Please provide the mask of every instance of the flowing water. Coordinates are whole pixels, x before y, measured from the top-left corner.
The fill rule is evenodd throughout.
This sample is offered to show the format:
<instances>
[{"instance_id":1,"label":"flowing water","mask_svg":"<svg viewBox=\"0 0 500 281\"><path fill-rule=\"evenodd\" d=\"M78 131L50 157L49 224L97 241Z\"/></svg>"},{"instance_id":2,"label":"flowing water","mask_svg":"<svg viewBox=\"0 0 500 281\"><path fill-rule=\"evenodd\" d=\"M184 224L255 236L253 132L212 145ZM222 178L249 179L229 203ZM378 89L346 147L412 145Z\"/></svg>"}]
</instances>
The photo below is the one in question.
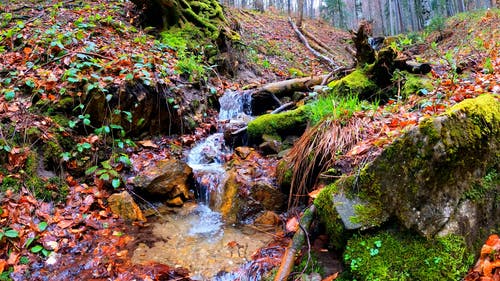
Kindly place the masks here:
<instances>
[{"instance_id":1,"label":"flowing water","mask_svg":"<svg viewBox=\"0 0 500 281\"><path fill-rule=\"evenodd\" d=\"M192 169L197 182L197 186L199 202L187 204L178 210L164 214L162 219L154 223L152 228L153 234L159 240L152 245L140 244L133 256L133 261L137 263L152 261L183 267L190 269L192 280L234 280L238 278L246 281L245 276L235 276L235 274L223 274L223 272L233 271L249 261L251 254L263 246L272 238L268 235L263 234L250 227L237 227L230 225L225 225L221 214L217 211L221 204L224 184L226 177L224 166L225 161L232 153L231 149L225 145L222 133L216 133L197 144L191 149L187 157L187 163ZM250 118L250 99L248 94L229 91L219 100L221 107L219 114L219 121L226 123L232 123L247 122Z\"/></svg>"}]
</instances>

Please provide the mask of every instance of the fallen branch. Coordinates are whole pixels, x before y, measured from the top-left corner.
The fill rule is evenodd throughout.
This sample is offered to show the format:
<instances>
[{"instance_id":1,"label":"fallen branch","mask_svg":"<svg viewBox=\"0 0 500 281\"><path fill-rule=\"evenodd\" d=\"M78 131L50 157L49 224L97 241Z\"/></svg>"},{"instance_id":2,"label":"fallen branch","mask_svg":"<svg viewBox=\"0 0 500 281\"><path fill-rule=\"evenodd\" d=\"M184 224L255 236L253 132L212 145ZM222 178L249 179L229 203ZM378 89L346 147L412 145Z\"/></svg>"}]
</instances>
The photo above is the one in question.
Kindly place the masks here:
<instances>
[{"instance_id":1,"label":"fallen branch","mask_svg":"<svg viewBox=\"0 0 500 281\"><path fill-rule=\"evenodd\" d=\"M297 27L290 17L289 18L289 22L296 33L302 42L306 47L308 49L317 57L326 62L332 67L334 68L338 67L337 63L335 62L331 59L323 55L314 49L309 45L308 41L305 37Z\"/></svg>"},{"instance_id":2,"label":"fallen branch","mask_svg":"<svg viewBox=\"0 0 500 281\"><path fill-rule=\"evenodd\" d=\"M331 48L316 37L311 33L306 30L305 27L300 28L300 29L304 35L310 39L314 42L320 47L322 48L328 53L332 55L335 55L335 53Z\"/></svg>"},{"instance_id":3,"label":"fallen branch","mask_svg":"<svg viewBox=\"0 0 500 281\"><path fill-rule=\"evenodd\" d=\"M257 95L264 92L269 94L273 94L277 96L283 96L288 93L292 93L298 91L306 91L315 86L320 84L327 75L323 75L319 76L315 76L299 78L290 79L282 81L270 83L264 85L253 92L252 95Z\"/></svg>"},{"instance_id":4,"label":"fallen branch","mask_svg":"<svg viewBox=\"0 0 500 281\"><path fill-rule=\"evenodd\" d=\"M300 251L306 239L310 239L309 238L306 232L309 228L313 218L316 210L315 205L311 205L308 209L305 210L299 223L301 227L295 234L289 244L282 258L280 266L274 279L274 281L286 281L293 269L295 261L296 254Z\"/></svg>"}]
</instances>

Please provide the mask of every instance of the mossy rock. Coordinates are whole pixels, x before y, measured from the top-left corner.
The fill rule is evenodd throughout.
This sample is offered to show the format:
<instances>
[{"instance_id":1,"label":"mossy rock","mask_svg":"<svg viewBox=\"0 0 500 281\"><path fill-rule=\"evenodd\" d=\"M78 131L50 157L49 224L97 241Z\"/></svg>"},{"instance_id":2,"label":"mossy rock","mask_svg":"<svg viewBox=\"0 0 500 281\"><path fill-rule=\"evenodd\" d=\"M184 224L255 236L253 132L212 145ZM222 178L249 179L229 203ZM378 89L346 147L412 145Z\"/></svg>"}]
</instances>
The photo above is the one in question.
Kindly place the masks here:
<instances>
[{"instance_id":1,"label":"mossy rock","mask_svg":"<svg viewBox=\"0 0 500 281\"><path fill-rule=\"evenodd\" d=\"M331 93L337 95L344 96L357 95L361 99L374 99L376 96L376 94L379 90L378 86L368 77L363 69L358 69L353 72L339 80L332 81L328 85L331 89Z\"/></svg>"},{"instance_id":2,"label":"mossy rock","mask_svg":"<svg viewBox=\"0 0 500 281\"><path fill-rule=\"evenodd\" d=\"M467 272L469 267L473 262L473 255L467 248L464 240L461 236L451 235L438 238L434 240L427 240L414 234L391 231L365 235L356 235L348 241L344 255L344 260L347 265L347 271L351 276L350 280L370 281L377 280L383 281L417 280L461 280Z\"/></svg>"},{"instance_id":3,"label":"mossy rock","mask_svg":"<svg viewBox=\"0 0 500 281\"><path fill-rule=\"evenodd\" d=\"M261 141L263 135L277 136L284 138L289 135L296 135L303 132L307 126L308 118L308 110L306 106L302 106L296 109L276 114L266 114L260 116L248 123L248 130L247 128L248 135L251 141L257 143Z\"/></svg>"},{"instance_id":4,"label":"mossy rock","mask_svg":"<svg viewBox=\"0 0 500 281\"><path fill-rule=\"evenodd\" d=\"M401 73L403 73L404 78L404 82L401 88L401 94L402 98L407 98L413 94L425 94L433 90L434 86L431 80L426 76L411 74L405 71Z\"/></svg>"},{"instance_id":5,"label":"mossy rock","mask_svg":"<svg viewBox=\"0 0 500 281\"><path fill-rule=\"evenodd\" d=\"M368 203L358 206L356 215L352 219L366 227L372 226L375 221L378 226L384 221L384 217L395 217L403 227L416 230L420 234L429 238L450 234L466 236L468 245L473 246L478 240L483 241L489 230L500 226L497 219L500 214L497 198L500 188L491 172L500 166L500 104L498 95L485 94L477 98L466 100L454 106L441 115L424 121L389 145L375 160L360 169L357 175L347 176L335 183L336 189L324 189L315 203L322 206L318 209L322 217L332 216L336 212L332 197L339 189ZM328 223L331 232L339 232L339 225ZM491 181L480 181L488 175ZM483 182L483 186L478 186L477 182ZM477 194L481 195L481 200L477 200Z\"/></svg>"}]
</instances>

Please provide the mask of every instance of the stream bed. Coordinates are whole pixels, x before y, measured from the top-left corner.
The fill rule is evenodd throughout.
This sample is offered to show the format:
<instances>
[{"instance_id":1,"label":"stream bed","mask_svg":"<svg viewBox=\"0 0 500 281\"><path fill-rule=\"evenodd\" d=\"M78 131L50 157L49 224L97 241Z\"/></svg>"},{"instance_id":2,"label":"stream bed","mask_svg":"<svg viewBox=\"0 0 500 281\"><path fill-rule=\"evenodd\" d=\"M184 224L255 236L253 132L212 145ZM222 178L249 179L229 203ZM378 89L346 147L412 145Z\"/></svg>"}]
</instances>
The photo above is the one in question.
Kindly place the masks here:
<instances>
[{"instance_id":1,"label":"stream bed","mask_svg":"<svg viewBox=\"0 0 500 281\"><path fill-rule=\"evenodd\" d=\"M264 246L271 240L272 236L259 231L251 226L239 225L226 225L218 210L222 203L222 197L226 174L224 163L231 156L232 151L224 142L223 134L219 132L209 136L194 146L186 156L187 164L193 169L193 173L197 183L196 190L198 202L189 202L180 208L165 208L157 218L150 222L151 231L155 239L153 244L140 243L134 252L132 258L133 263L142 263L153 261L177 267L187 268L191 273L190 277L194 280L234 280L239 277L245 277L224 273L234 271L248 262L255 251ZM230 91L219 99L220 105L219 122L226 124L233 122L238 123L245 123L251 119L249 107L250 100L247 94Z\"/></svg>"}]
</instances>

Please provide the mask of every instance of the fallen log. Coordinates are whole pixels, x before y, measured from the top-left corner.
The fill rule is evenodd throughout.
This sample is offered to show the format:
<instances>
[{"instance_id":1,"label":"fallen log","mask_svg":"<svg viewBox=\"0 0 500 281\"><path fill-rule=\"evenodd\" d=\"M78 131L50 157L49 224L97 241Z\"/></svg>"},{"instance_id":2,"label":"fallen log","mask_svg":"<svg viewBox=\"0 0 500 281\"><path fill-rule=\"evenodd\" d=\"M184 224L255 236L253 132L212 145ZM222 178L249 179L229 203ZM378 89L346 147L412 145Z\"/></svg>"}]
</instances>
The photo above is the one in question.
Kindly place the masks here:
<instances>
[{"instance_id":1,"label":"fallen log","mask_svg":"<svg viewBox=\"0 0 500 281\"><path fill-rule=\"evenodd\" d=\"M317 57L322 60L329 64L331 67L335 68L339 67L337 63L331 59L323 55L314 49L309 45L308 41L289 16L289 22L297 35L302 42L306 47L308 49Z\"/></svg>"},{"instance_id":2,"label":"fallen log","mask_svg":"<svg viewBox=\"0 0 500 281\"><path fill-rule=\"evenodd\" d=\"M314 42L320 47L325 50L325 52L334 56L336 55L335 51L334 51L327 45L316 37L311 33L305 29L305 27L300 28L300 29L305 36L310 39Z\"/></svg>"},{"instance_id":3,"label":"fallen log","mask_svg":"<svg viewBox=\"0 0 500 281\"><path fill-rule=\"evenodd\" d=\"M295 234L289 244L282 258L280 266L274 279L274 281L286 281L293 269L295 261L296 254L300 251L306 239L309 239L307 232L313 219L316 210L315 205L311 205L308 209L305 210L299 223L300 227Z\"/></svg>"}]
</instances>

